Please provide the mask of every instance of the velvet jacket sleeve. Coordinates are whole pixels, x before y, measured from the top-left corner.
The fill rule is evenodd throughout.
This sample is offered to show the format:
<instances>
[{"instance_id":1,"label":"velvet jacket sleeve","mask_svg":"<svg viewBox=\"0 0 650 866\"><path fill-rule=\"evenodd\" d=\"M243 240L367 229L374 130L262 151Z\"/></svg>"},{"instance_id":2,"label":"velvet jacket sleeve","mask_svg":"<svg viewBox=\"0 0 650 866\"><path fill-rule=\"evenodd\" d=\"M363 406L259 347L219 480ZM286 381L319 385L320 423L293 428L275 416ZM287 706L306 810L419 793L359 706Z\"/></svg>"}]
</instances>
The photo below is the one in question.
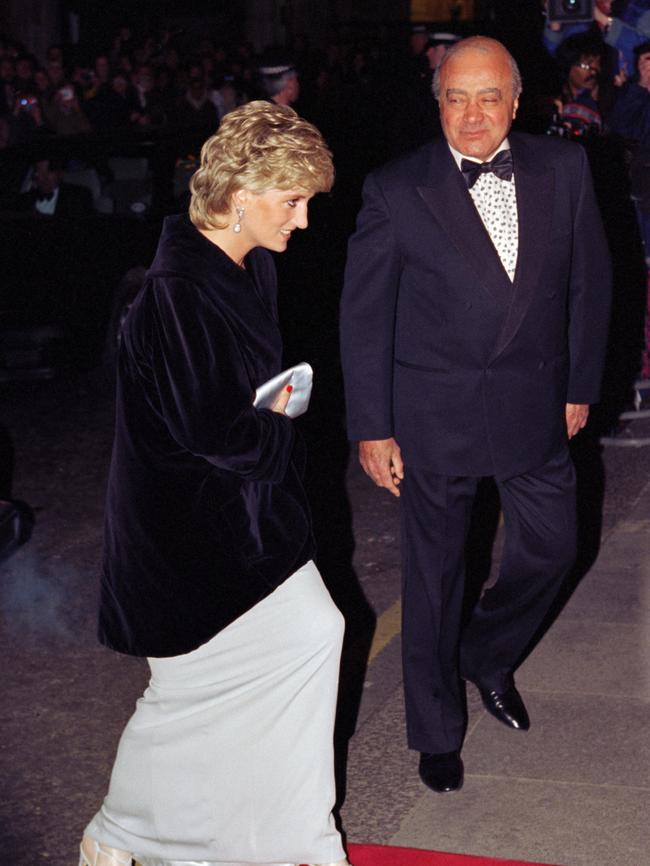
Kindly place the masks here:
<instances>
[{"instance_id":1,"label":"velvet jacket sleeve","mask_svg":"<svg viewBox=\"0 0 650 866\"><path fill-rule=\"evenodd\" d=\"M256 410L252 405L254 389L238 339L227 316L200 287L181 277L171 276L155 276L147 289L151 370L159 412L172 438L183 448L221 469L233 472L245 479L277 483L283 479L291 456L294 436L292 423L286 416L267 410Z\"/></svg>"}]
</instances>

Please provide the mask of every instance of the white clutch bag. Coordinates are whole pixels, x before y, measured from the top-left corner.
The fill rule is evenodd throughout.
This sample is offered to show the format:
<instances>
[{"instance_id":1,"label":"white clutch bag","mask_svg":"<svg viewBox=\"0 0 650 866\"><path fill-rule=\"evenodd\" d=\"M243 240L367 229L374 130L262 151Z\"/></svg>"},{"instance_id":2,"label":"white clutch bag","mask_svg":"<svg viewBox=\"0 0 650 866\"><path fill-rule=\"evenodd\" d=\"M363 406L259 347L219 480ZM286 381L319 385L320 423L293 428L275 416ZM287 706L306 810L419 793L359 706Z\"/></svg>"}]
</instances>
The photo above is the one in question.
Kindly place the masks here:
<instances>
[{"instance_id":1,"label":"white clutch bag","mask_svg":"<svg viewBox=\"0 0 650 866\"><path fill-rule=\"evenodd\" d=\"M302 362L283 371L257 388L253 405L258 408L270 408L285 387L291 383L293 389L284 413L291 418L295 418L307 411L311 395L313 378L313 370L309 363Z\"/></svg>"}]
</instances>

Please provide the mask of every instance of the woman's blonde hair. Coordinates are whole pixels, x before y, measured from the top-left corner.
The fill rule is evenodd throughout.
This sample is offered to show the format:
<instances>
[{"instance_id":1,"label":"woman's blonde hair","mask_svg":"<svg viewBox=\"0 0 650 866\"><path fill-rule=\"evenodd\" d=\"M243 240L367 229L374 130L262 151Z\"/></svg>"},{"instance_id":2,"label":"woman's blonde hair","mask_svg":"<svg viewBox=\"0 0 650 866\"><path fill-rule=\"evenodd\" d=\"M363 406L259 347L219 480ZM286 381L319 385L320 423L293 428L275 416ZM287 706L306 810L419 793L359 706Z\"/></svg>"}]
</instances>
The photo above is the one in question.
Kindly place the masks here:
<instances>
[{"instance_id":1,"label":"woman's blonde hair","mask_svg":"<svg viewBox=\"0 0 650 866\"><path fill-rule=\"evenodd\" d=\"M319 131L311 124L301 118L290 107L262 101L253 101L230 112L223 119L217 133L206 140L201 151L201 164L190 180L191 201L189 208L189 216L194 225L201 229L225 228L228 222L223 222L223 217L231 212L233 194L242 188L257 194L273 189L300 189L312 193L330 191L334 177L332 156Z\"/></svg>"}]
</instances>

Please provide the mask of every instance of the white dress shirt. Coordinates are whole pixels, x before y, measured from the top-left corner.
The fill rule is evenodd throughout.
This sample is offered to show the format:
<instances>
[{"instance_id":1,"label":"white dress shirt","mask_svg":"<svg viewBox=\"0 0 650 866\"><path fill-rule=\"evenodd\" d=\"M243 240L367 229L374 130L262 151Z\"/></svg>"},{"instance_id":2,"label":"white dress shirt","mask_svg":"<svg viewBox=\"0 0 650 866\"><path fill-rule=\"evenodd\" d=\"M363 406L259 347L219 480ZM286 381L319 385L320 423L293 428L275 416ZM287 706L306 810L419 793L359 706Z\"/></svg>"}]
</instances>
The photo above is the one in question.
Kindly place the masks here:
<instances>
[{"instance_id":1,"label":"white dress shirt","mask_svg":"<svg viewBox=\"0 0 650 866\"><path fill-rule=\"evenodd\" d=\"M44 215L55 215L59 194L59 187L57 187L49 200L35 201L35 209L40 213Z\"/></svg>"},{"instance_id":2,"label":"white dress shirt","mask_svg":"<svg viewBox=\"0 0 650 866\"><path fill-rule=\"evenodd\" d=\"M469 191L478 212L505 269L511 281L514 281L518 251L518 216L514 173L509 181L502 180L490 171L481 174ZM462 154L449 145L452 154L460 171L463 158L478 163L483 161ZM508 139L506 139L488 159L492 159L500 151L509 149Z\"/></svg>"}]
</instances>

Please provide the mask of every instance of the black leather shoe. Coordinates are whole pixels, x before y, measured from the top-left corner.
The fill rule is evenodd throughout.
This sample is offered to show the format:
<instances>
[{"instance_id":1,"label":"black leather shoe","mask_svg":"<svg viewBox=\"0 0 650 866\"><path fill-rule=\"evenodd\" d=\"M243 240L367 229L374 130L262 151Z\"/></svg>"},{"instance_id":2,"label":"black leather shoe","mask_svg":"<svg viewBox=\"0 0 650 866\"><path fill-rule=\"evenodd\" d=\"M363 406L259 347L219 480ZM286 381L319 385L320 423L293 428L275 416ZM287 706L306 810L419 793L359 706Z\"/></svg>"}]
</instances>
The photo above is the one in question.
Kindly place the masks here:
<instances>
[{"instance_id":1,"label":"black leather shoe","mask_svg":"<svg viewBox=\"0 0 650 866\"><path fill-rule=\"evenodd\" d=\"M486 710L498 720L511 728L519 730L529 730L530 722L526 708L520 695L514 684L503 693L492 690L491 691L479 689L482 700Z\"/></svg>"},{"instance_id":2,"label":"black leather shoe","mask_svg":"<svg viewBox=\"0 0 650 866\"><path fill-rule=\"evenodd\" d=\"M463 782L463 763L457 750L452 752L436 754L420 753L419 774L425 785L436 792L442 793L455 791L461 789Z\"/></svg>"}]
</instances>

